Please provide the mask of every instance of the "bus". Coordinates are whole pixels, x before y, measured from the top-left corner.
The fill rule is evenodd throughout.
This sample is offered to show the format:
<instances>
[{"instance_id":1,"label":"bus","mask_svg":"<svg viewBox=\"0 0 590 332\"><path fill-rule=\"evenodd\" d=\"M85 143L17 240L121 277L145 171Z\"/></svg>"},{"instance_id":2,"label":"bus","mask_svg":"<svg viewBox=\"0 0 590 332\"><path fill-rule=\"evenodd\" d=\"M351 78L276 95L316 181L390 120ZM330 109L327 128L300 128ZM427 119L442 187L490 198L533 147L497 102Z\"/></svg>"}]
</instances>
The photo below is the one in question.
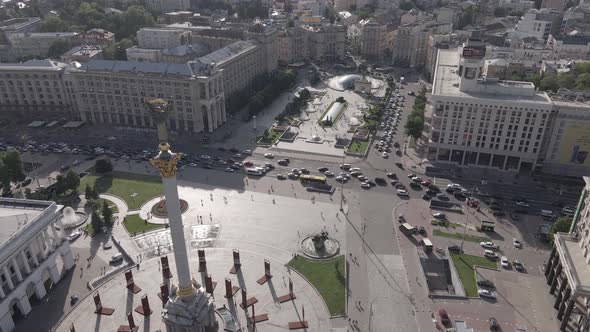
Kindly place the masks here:
<instances>
[{"instance_id":1,"label":"bus","mask_svg":"<svg viewBox=\"0 0 590 332\"><path fill-rule=\"evenodd\" d=\"M402 223L399 227L400 230L405 234L409 236L411 236L416 233L417 233L417 228L408 223Z\"/></svg>"},{"instance_id":2,"label":"bus","mask_svg":"<svg viewBox=\"0 0 590 332\"><path fill-rule=\"evenodd\" d=\"M432 252L433 248L433 245L431 241L427 238L423 238L421 241L421 243L423 247L425 252L428 253Z\"/></svg>"},{"instance_id":3,"label":"bus","mask_svg":"<svg viewBox=\"0 0 590 332\"><path fill-rule=\"evenodd\" d=\"M324 176L308 175L304 174L299 177L301 183L318 183L325 184L326 182L326 177Z\"/></svg>"}]
</instances>

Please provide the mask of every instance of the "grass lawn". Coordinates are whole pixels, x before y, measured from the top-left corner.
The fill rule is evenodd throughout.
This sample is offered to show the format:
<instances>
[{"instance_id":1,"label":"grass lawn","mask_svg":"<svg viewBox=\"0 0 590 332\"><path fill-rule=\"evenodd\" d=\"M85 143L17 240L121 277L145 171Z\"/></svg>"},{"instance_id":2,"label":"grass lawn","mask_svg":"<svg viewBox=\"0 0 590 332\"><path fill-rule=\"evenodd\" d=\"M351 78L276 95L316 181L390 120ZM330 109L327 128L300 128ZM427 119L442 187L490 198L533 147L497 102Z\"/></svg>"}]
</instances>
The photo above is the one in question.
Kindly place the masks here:
<instances>
[{"instance_id":1,"label":"grass lawn","mask_svg":"<svg viewBox=\"0 0 590 332\"><path fill-rule=\"evenodd\" d=\"M145 223L145 221L140 218L138 214L134 214L132 215L127 215L123 224L126 228L129 233L132 234L136 233L138 234L150 231L155 229L164 228L164 225L158 224Z\"/></svg>"},{"instance_id":2,"label":"grass lawn","mask_svg":"<svg viewBox=\"0 0 590 332\"><path fill-rule=\"evenodd\" d=\"M412 149L415 149L416 147L416 141L414 137L413 136L409 136L409 140L408 147Z\"/></svg>"},{"instance_id":3,"label":"grass lawn","mask_svg":"<svg viewBox=\"0 0 590 332\"><path fill-rule=\"evenodd\" d=\"M314 261L298 256L289 262L288 266L296 270L305 276L310 283L319 291L329 310L331 315L345 314L345 284L344 271L345 267L344 256L339 256L333 259L325 261Z\"/></svg>"},{"instance_id":4,"label":"grass lawn","mask_svg":"<svg viewBox=\"0 0 590 332\"><path fill-rule=\"evenodd\" d=\"M491 268L497 268L497 263L485 257L465 254L451 254L452 260L461 280L467 296L472 297L478 296L477 289L474 266L479 266Z\"/></svg>"},{"instance_id":5,"label":"grass lawn","mask_svg":"<svg viewBox=\"0 0 590 332\"><path fill-rule=\"evenodd\" d=\"M470 235L468 234L463 235L463 233L452 233L446 232L436 229L433 230L433 235L438 236L456 239L460 240L464 238L465 241L474 242L480 242L489 241L489 238Z\"/></svg>"},{"instance_id":6,"label":"grass lawn","mask_svg":"<svg viewBox=\"0 0 590 332\"><path fill-rule=\"evenodd\" d=\"M112 194L121 198L126 202L130 210L139 209L143 203L150 199L163 193L162 185L159 178L152 176L140 175L121 172L112 172L112 173L101 175L94 173L88 175L82 178L79 188L79 192L84 192L87 183L92 187L96 186L99 193L103 193Z\"/></svg>"},{"instance_id":7,"label":"grass lawn","mask_svg":"<svg viewBox=\"0 0 590 332\"><path fill-rule=\"evenodd\" d=\"M257 143L259 144L270 145L274 144L279 138L283 132L275 131L273 129L269 129L268 132L269 135L265 138L263 136L259 136L258 139Z\"/></svg>"},{"instance_id":8,"label":"grass lawn","mask_svg":"<svg viewBox=\"0 0 590 332\"><path fill-rule=\"evenodd\" d=\"M360 154L365 154L369 146L369 141L365 141L353 140L348 148L347 152L351 153Z\"/></svg>"}]
</instances>

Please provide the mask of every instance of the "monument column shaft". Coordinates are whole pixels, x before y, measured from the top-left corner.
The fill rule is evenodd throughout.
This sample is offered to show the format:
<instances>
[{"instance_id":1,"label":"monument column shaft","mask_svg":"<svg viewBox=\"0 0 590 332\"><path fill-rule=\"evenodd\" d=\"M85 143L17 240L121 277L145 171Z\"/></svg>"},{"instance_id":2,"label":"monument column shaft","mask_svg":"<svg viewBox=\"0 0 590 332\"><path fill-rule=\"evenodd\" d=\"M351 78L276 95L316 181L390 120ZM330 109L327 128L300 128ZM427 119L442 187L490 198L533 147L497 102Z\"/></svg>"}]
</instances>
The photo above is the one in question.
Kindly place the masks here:
<instances>
[{"instance_id":1,"label":"monument column shaft","mask_svg":"<svg viewBox=\"0 0 590 332\"><path fill-rule=\"evenodd\" d=\"M175 175L168 177L162 177L163 188L166 200L166 204L169 221L170 232L172 240L178 278L179 288L183 289L192 287L187 251L180 207L176 176Z\"/></svg>"}]
</instances>

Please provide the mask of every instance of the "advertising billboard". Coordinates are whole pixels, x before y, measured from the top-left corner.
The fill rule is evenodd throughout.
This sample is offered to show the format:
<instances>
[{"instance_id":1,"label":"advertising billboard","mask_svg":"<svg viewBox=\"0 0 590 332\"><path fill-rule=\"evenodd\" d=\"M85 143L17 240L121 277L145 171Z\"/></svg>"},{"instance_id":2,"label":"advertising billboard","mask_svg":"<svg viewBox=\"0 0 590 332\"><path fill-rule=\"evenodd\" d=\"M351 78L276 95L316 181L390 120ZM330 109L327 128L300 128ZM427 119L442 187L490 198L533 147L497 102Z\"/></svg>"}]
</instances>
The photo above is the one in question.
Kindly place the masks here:
<instances>
[{"instance_id":1,"label":"advertising billboard","mask_svg":"<svg viewBox=\"0 0 590 332\"><path fill-rule=\"evenodd\" d=\"M559 146L559 162L566 164L575 164L587 166L590 166L590 160L589 156L590 150L590 123L581 124L579 123L574 123L567 126Z\"/></svg>"},{"instance_id":2,"label":"advertising billboard","mask_svg":"<svg viewBox=\"0 0 590 332\"><path fill-rule=\"evenodd\" d=\"M462 54L464 58L481 58L485 57L486 50L486 46L464 46Z\"/></svg>"}]
</instances>

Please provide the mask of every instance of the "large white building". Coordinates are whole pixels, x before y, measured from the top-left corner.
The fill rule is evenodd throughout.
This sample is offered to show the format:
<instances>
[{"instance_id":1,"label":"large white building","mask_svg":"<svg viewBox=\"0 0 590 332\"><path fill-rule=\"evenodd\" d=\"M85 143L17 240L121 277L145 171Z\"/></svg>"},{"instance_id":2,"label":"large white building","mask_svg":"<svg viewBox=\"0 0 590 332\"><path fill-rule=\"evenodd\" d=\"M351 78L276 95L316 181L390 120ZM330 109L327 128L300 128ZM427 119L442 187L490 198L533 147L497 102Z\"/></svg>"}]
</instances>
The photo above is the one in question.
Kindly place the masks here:
<instances>
[{"instance_id":1,"label":"large white building","mask_svg":"<svg viewBox=\"0 0 590 332\"><path fill-rule=\"evenodd\" d=\"M487 79L483 75L486 46L478 41L470 41L459 49L439 50L437 65L433 80L432 97L433 113L431 117L429 139L429 160L466 166L473 165L508 170L534 169L548 123L548 119L552 109L552 102L546 93L536 91L533 83Z\"/></svg>"},{"instance_id":2,"label":"large white building","mask_svg":"<svg viewBox=\"0 0 590 332\"><path fill-rule=\"evenodd\" d=\"M183 64L148 63L128 61L99 60L84 63L77 67L69 67L65 78L67 86L74 100L74 106L82 121L112 125L155 128L155 124L143 103L145 98L162 98L173 102L174 108L168 118L168 125L171 130L193 132L212 131L222 125L226 120L224 89L221 70L214 64L205 64L198 62L191 62Z\"/></svg>"},{"instance_id":3,"label":"large white building","mask_svg":"<svg viewBox=\"0 0 590 332\"><path fill-rule=\"evenodd\" d=\"M590 172L590 133L590 103L584 96L563 92L550 96L544 92L536 91L534 84L527 82L507 81L486 77L484 68L486 48L482 42L471 40L458 49L440 49L434 75L432 93L432 111L428 131L428 159L435 163L492 168L503 170L528 172L535 171L559 175L581 176Z\"/></svg>"},{"instance_id":4,"label":"large white building","mask_svg":"<svg viewBox=\"0 0 590 332\"><path fill-rule=\"evenodd\" d=\"M61 214L61 207L53 202L1 198L0 203L0 222L2 226L0 233L0 330L4 332L11 332L15 330L14 318L21 318L31 311L31 301L36 301L44 298L52 285L56 284L60 280L62 271L71 269L75 265L74 258L69 243L65 238L64 233L56 227ZM57 263L61 259L62 267Z\"/></svg>"},{"instance_id":5,"label":"large white building","mask_svg":"<svg viewBox=\"0 0 590 332\"><path fill-rule=\"evenodd\" d=\"M373 19L367 19L359 22L360 28L360 54L365 57L379 59L385 54L385 50L389 48L390 38L388 38L388 32L387 25L380 23Z\"/></svg>"},{"instance_id":6,"label":"large white building","mask_svg":"<svg viewBox=\"0 0 590 332\"><path fill-rule=\"evenodd\" d=\"M538 10L536 9L531 9L523 15L515 28L515 30L525 36L531 36L536 37L541 40L546 41L550 34L555 34L560 31L561 16L559 12L547 9Z\"/></svg>"}]
</instances>

